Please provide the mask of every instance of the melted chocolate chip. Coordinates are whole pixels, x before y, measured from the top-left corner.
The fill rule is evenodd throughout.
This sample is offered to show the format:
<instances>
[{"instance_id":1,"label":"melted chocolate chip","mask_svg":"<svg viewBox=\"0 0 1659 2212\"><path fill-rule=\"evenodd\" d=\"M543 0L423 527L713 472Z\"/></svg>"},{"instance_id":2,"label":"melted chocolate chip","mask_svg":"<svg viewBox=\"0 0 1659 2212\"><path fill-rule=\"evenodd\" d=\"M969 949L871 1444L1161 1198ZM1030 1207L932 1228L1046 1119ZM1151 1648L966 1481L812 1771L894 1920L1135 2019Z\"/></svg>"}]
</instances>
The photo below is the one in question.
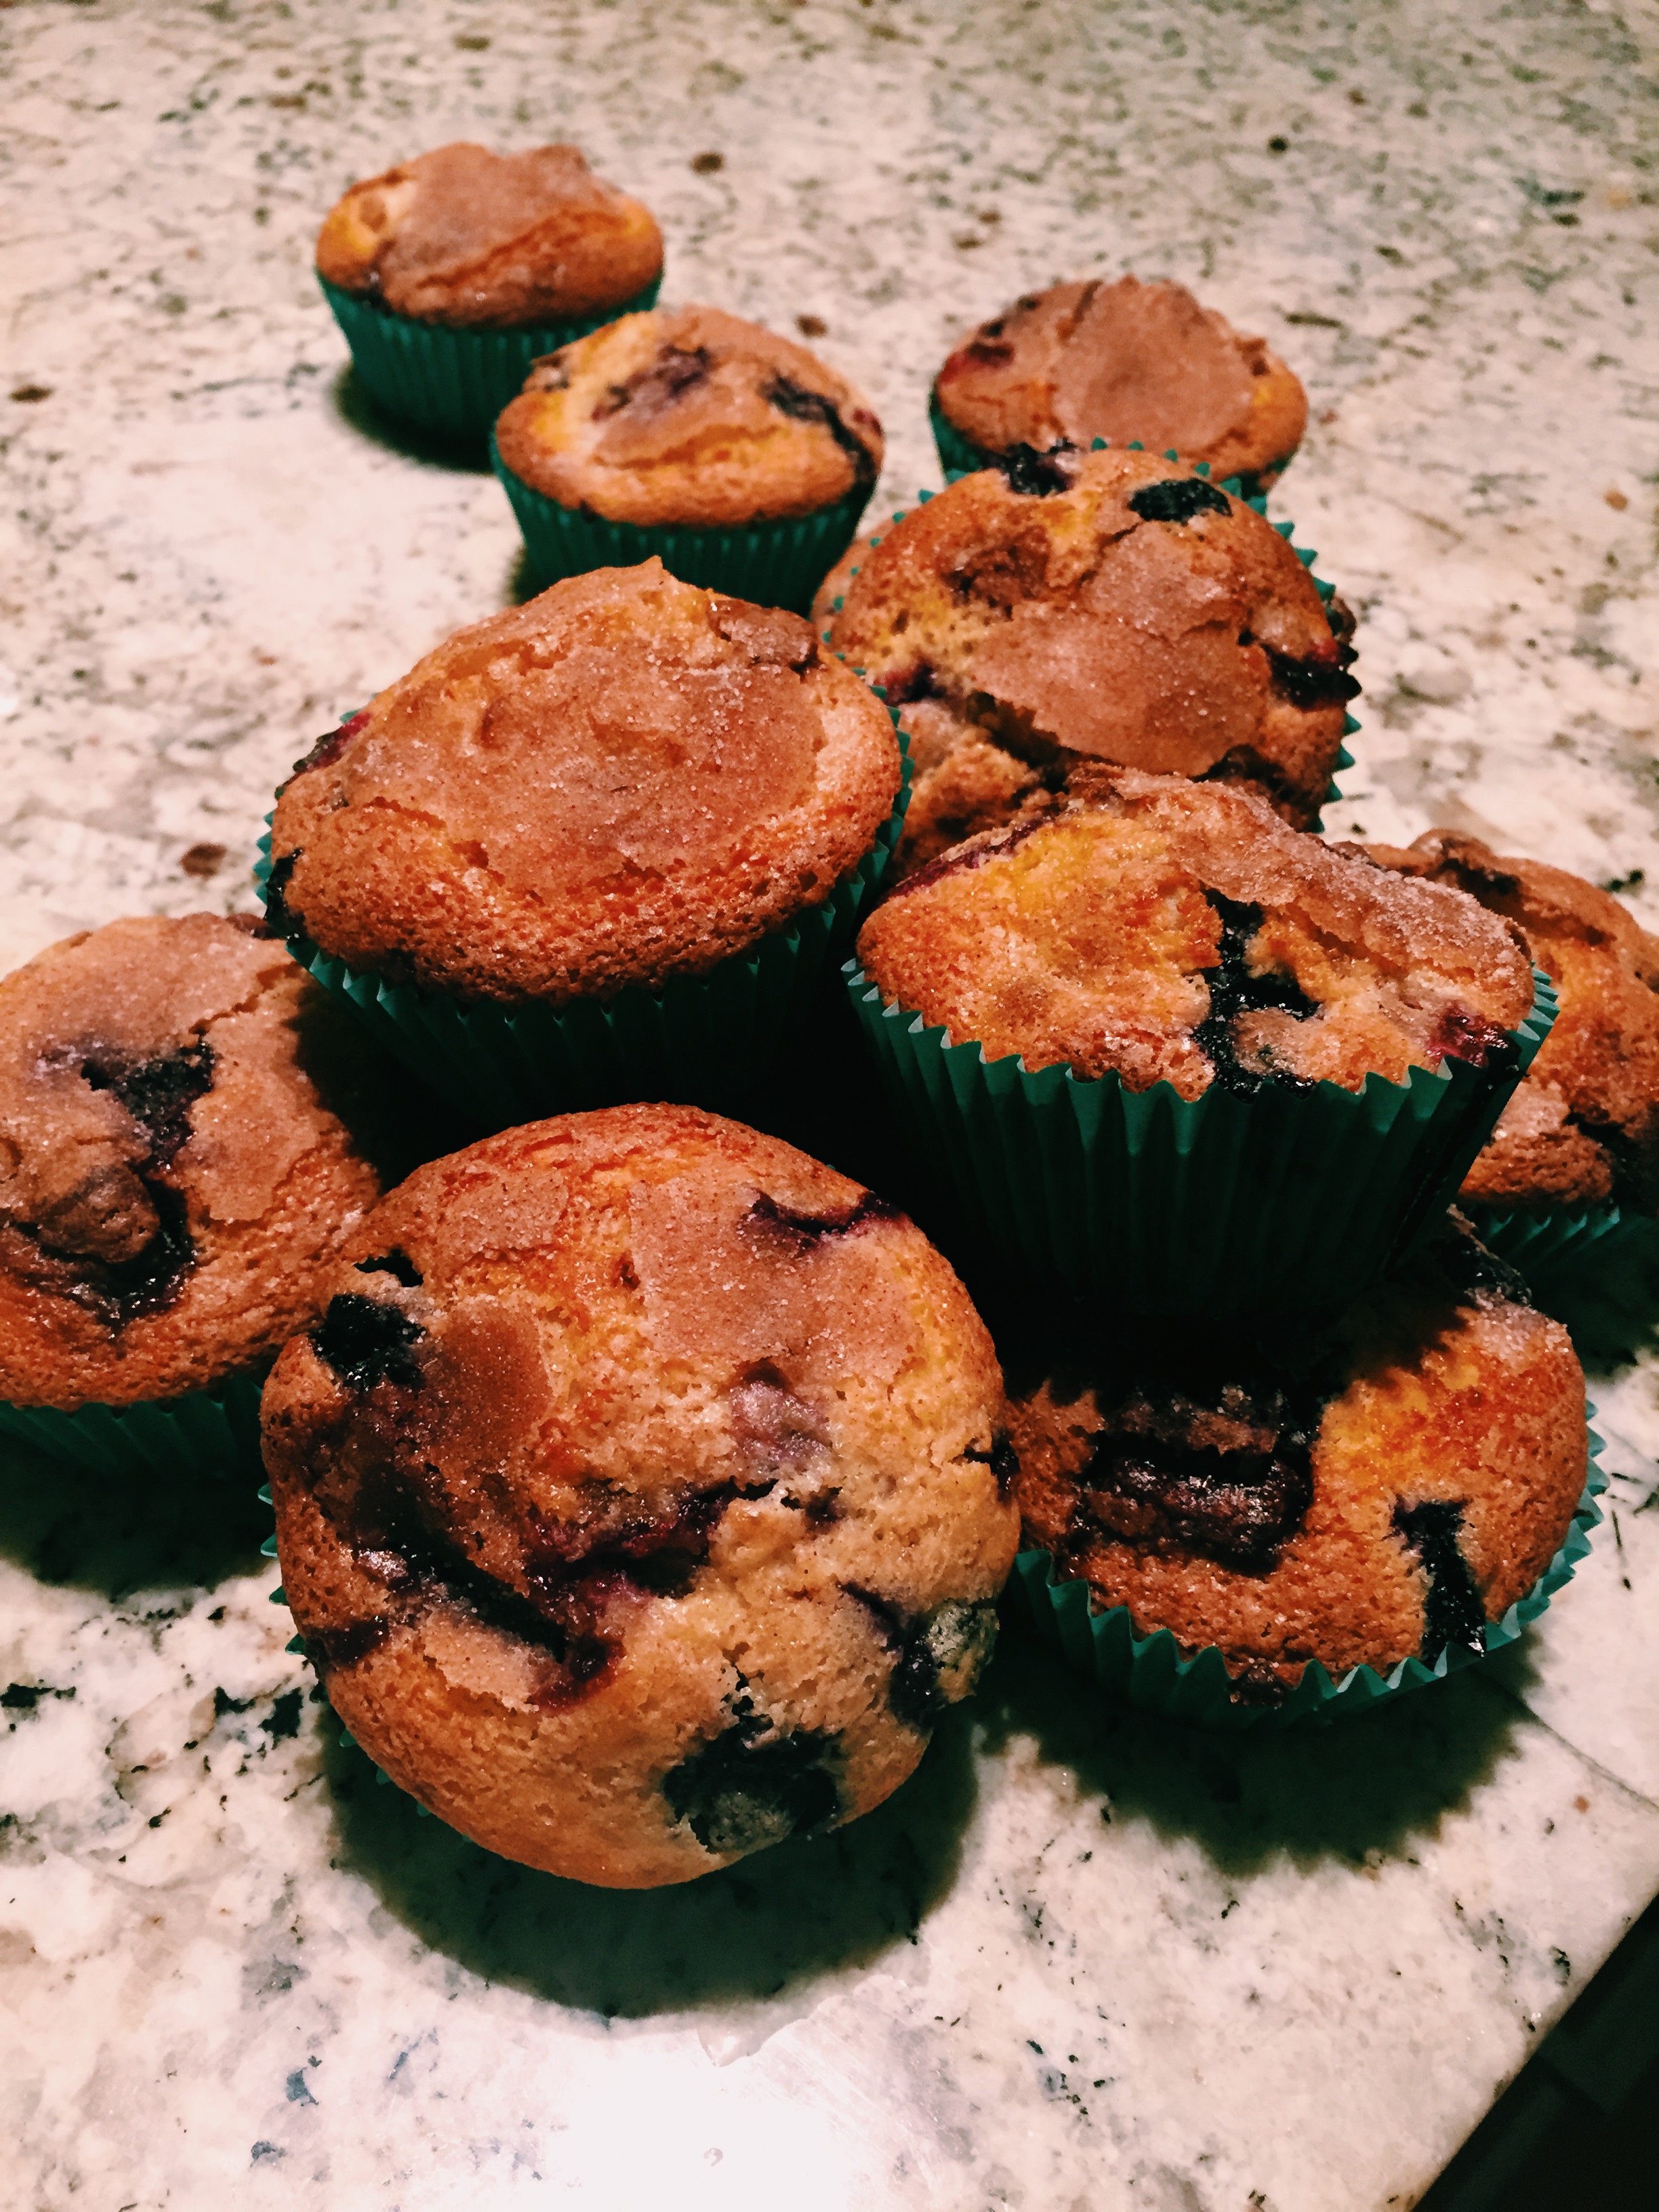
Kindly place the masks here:
<instances>
[{"instance_id":1,"label":"melted chocolate chip","mask_svg":"<svg viewBox=\"0 0 1659 2212\"><path fill-rule=\"evenodd\" d=\"M872 1222L901 1220L904 1218L896 1206L866 1189L854 1203L820 1214L799 1212L783 1206L763 1193L757 1196L744 1218L744 1224L783 1243L795 1254L805 1254L826 1238L854 1234Z\"/></svg>"},{"instance_id":2,"label":"melted chocolate chip","mask_svg":"<svg viewBox=\"0 0 1659 2212\"><path fill-rule=\"evenodd\" d=\"M686 1820L703 1849L721 1856L746 1853L823 1826L841 1810L840 1790L831 1767L836 1757L835 1740L818 1730L780 1731L756 1711L744 1686L732 1701L732 1723L669 1771L662 1782L663 1793L676 1820Z\"/></svg>"},{"instance_id":3,"label":"melted chocolate chip","mask_svg":"<svg viewBox=\"0 0 1659 2212\"><path fill-rule=\"evenodd\" d=\"M1409 1507L1397 1500L1393 1517L1394 1531L1419 1560L1430 1581L1424 1607L1424 1634L1419 1656L1431 1663L1449 1645L1459 1644L1484 1652L1485 1611L1475 1581L1458 1541L1464 1515L1464 1502L1427 1500Z\"/></svg>"},{"instance_id":4,"label":"melted chocolate chip","mask_svg":"<svg viewBox=\"0 0 1659 2212\"><path fill-rule=\"evenodd\" d=\"M1044 496L1070 490L1076 476L1075 447L1064 440L1046 451L1040 451L1025 443L1016 443L998 458L996 465L1006 477L1011 492L1019 495Z\"/></svg>"},{"instance_id":5,"label":"melted chocolate chip","mask_svg":"<svg viewBox=\"0 0 1659 2212\"><path fill-rule=\"evenodd\" d=\"M1127 501L1131 510L1143 520L1179 524L1189 522L1202 512L1230 513L1231 506L1227 495L1203 477L1195 477L1158 481L1139 488Z\"/></svg>"},{"instance_id":6,"label":"melted chocolate chip","mask_svg":"<svg viewBox=\"0 0 1659 2212\"><path fill-rule=\"evenodd\" d=\"M945 1706L969 1694L995 1641L996 1612L994 1604L949 1600L924 1616L908 1613L868 1589L848 1584L846 1591L867 1612L895 1662L888 1683L888 1701L896 1718L920 1733L927 1734Z\"/></svg>"},{"instance_id":7,"label":"melted chocolate chip","mask_svg":"<svg viewBox=\"0 0 1659 2212\"><path fill-rule=\"evenodd\" d=\"M287 904L286 892L302 849L296 848L273 860L264 888L265 917L268 927L276 935L289 940L304 935L304 924Z\"/></svg>"},{"instance_id":8,"label":"melted chocolate chip","mask_svg":"<svg viewBox=\"0 0 1659 2212\"><path fill-rule=\"evenodd\" d=\"M410 1350L426 1334L420 1325L394 1305L349 1293L332 1297L321 1322L310 1334L310 1341L319 1356L351 1390L365 1394L384 1381L414 1391L422 1388L423 1376Z\"/></svg>"},{"instance_id":9,"label":"melted chocolate chip","mask_svg":"<svg viewBox=\"0 0 1659 2212\"><path fill-rule=\"evenodd\" d=\"M820 422L852 463L858 484L873 483L878 472L877 461L869 448L845 422L834 402L825 396L780 374L767 386L763 396L767 402L793 420Z\"/></svg>"},{"instance_id":10,"label":"melted chocolate chip","mask_svg":"<svg viewBox=\"0 0 1659 2212\"><path fill-rule=\"evenodd\" d=\"M1318 1011L1291 976L1282 974L1254 975L1248 958L1249 945L1261 925L1261 908L1230 900L1212 890L1205 894L1222 924L1217 967L1205 971L1210 994L1210 1012L1193 1034L1211 1062L1217 1086L1239 1097L1254 1097L1270 1081L1280 1086L1304 1089L1310 1087L1303 1079L1276 1072L1271 1074L1240 1065L1231 1025L1241 1013L1271 1009L1285 1011L1304 1020Z\"/></svg>"},{"instance_id":11,"label":"melted chocolate chip","mask_svg":"<svg viewBox=\"0 0 1659 2212\"><path fill-rule=\"evenodd\" d=\"M404 1287L420 1287L423 1280L422 1273L407 1255L400 1248L394 1248L386 1255L365 1259L355 1264L356 1271L367 1273L388 1273Z\"/></svg>"},{"instance_id":12,"label":"melted chocolate chip","mask_svg":"<svg viewBox=\"0 0 1659 2212\"><path fill-rule=\"evenodd\" d=\"M595 419L605 418L627 408L637 409L642 415L665 412L685 392L707 379L714 362L706 349L685 349L671 346L661 349L652 361L623 384L611 386L594 411Z\"/></svg>"}]
</instances>

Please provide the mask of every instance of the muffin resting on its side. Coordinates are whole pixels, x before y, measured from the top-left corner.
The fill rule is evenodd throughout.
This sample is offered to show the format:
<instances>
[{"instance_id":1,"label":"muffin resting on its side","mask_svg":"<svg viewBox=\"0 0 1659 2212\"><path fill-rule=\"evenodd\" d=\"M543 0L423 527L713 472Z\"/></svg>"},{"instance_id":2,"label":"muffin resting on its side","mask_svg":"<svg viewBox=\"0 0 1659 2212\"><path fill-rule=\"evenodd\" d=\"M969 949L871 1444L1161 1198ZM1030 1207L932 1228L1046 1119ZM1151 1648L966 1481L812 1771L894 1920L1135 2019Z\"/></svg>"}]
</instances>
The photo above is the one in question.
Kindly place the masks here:
<instances>
[{"instance_id":1,"label":"muffin resting on its side","mask_svg":"<svg viewBox=\"0 0 1659 2212\"><path fill-rule=\"evenodd\" d=\"M951 429L987 462L1024 447L1042 453L1061 442L1086 447L1095 437L1117 446L1135 440L1158 452L1174 448L1187 463L1207 462L1218 480L1239 477L1249 496L1272 485L1301 441L1307 418L1307 398L1298 379L1259 338L1242 335L1178 284L1124 276L1115 283L1067 283L1024 298L981 326L945 361L935 384L936 405Z\"/></svg>"},{"instance_id":2,"label":"muffin resting on its side","mask_svg":"<svg viewBox=\"0 0 1659 2212\"><path fill-rule=\"evenodd\" d=\"M1018 1053L1029 1071L1066 1063L1081 1078L1115 1073L1135 1091L1164 1079L1189 1100L1215 1086L1250 1096L1268 1084L1302 1088L1322 1079L1357 1092L1371 1073L1396 1083L1452 1057L1511 1080L1519 1061L1513 1035L1531 1008L1534 985L1521 931L1457 890L1397 878L1286 827L1256 797L1234 787L1094 768L1077 771L1066 798L1010 830L981 833L905 880L863 926L858 957L883 998L947 1029L954 1043L978 1041L987 1060Z\"/></svg>"},{"instance_id":3,"label":"muffin resting on its side","mask_svg":"<svg viewBox=\"0 0 1659 2212\"><path fill-rule=\"evenodd\" d=\"M820 903L870 849L900 787L900 754L888 715L866 689L819 647L805 621L677 582L655 561L563 581L526 605L461 630L313 750L281 793L274 817L268 907L273 926L352 965L467 1000L561 1006L707 972Z\"/></svg>"},{"instance_id":4,"label":"muffin resting on its side","mask_svg":"<svg viewBox=\"0 0 1659 2212\"><path fill-rule=\"evenodd\" d=\"M121 921L54 946L0 982L0 1401L70 1412L88 1402L125 1406L206 1389L267 1357L313 1316L315 1282L380 1193L380 1177L337 1114L356 1115L373 1073L355 1026L296 966L285 948L233 920L200 915Z\"/></svg>"},{"instance_id":5,"label":"muffin resting on its side","mask_svg":"<svg viewBox=\"0 0 1659 2212\"><path fill-rule=\"evenodd\" d=\"M1100 1607L1127 1606L1138 1636L1168 1629L1186 1656L1218 1646L1242 1702L1278 1703L1316 1659L1334 1677L1363 1662L1382 1673L1410 1656L1431 1663L1450 1645L1484 1649L1482 1632L1534 1584L1565 1540L1586 1477L1588 1443L1583 1374L1565 1328L1532 1310L1521 1279L1452 1228L1406 1272L1374 1287L1322 1328L1195 1329L1192 1324L1128 1324L1084 1351L1067 1343L1007 1356L1024 1543L1050 1551L1060 1576L1085 1580Z\"/></svg>"},{"instance_id":6,"label":"muffin resting on its side","mask_svg":"<svg viewBox=\"0 0 1659 2212\"><path fill-rule=\"evenodd\" d=\"M705 529L807 516L869 491L880 471L884 448L880 425L863 396L804 347L714 308L696 307L629 315L538 362L521 394L506 407L496 423L496 446L504 468L551 501L615 523Z\"/></svg>"},{"instance_id":7,"label":"muffin resting on its side","mask_svg":"<svg viewBox=\"0 0 1659 2212\"><path fill-rule=\"evenodd\" d=\"M1031 799L1057 786L1079 758L1245 785L1298 829L1313 823L1328 790L1352 696L1351 618L1334 601L1329 612L1297 554L1261 515L1192 471L1148 453L1060 451L968 476L851 553L823 585L815 605L834 648L883 688L911 738L918 775L900 865L918 866L971 832L1012 819Z\"/></svg>"},{"instance_id":8,"label":"muffin resting on its side","mask_svg":"<svg viewBox=\"0 0 1659 2212\"><path fill-rule=\"evenodd\" d=\"M601 313L631 301L661 272L663 240L647 209L593 177L578 148L560 143L506 156L465 142L444 145L352 186L331 212L317 242L319 276L346 293L374 298L400 316L451 327L501 331Z\"/></svg>"},{"instance_id":9,"label":"muffin resting on its side","mask_svg":"<svg viewBox=\"0 0 1659 2212\"><path fill-rule=\"evenodd\" d=\"M372 1758L434 1811L488 1848L551 1872L612 1887L686 1881L795 1832L838 1826L880 1803L916 1766L936 1715L972 1690L1018 1538L1000 1373L989 1339L951 1270L915 1229L874 1195L778 1141L691 1109L636 1105L526 1125L423 1169L385 1201L356 1237L319 1325L287 1346L266 1389L264 1417L285 1592L335 1710Z\"/></svg>"},{"instance_id":10,"label":"muffin resting on its side","mask_svg":"<svg viewBox=\"0 0 1659 2212\"><path fill-rule=\"evenodd\" d=\"M1558 1213L1614 1202L1649 1215L1659 1212L1659 944L1614 897L1577 876L1540 862L1498 854L1474 837L1432 830L1406 849L1376 845L1363 848L1379 865L1458 888L1521 928L1534 961L1554 981L1559 1005L1555 1024L1462 1187L1462 1200L1490 1206Z\"/></svg>"}]
</instances>

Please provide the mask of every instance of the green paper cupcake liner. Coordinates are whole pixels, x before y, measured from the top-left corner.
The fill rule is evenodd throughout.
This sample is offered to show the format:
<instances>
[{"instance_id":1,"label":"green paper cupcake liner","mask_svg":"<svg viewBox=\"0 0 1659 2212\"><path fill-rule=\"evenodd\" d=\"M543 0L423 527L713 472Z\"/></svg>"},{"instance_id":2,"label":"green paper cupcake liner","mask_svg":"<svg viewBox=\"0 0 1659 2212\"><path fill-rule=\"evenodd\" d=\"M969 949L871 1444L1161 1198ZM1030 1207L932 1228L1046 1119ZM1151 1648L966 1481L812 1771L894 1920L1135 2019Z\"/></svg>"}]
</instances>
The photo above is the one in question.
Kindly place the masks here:
<instances>
[{"instance_id":1,"label":"green paper cupcake liner","mask_svg":"<svg viewBox=\"0 0 1659 2212\"><path fill-rule=\"evenodd\" d=\"M1316 1309L1354 1295L1443 1213L1555 1018L1550 980L1535 968L1533 1011L1514 1036L1519 1067L1512 1081L1450 1059L1398 1085L1373 1073L1358 1093L1325 1081L1303 1091L1269 1085L1245 1098L1215 1087L1188 1102L1164 1081L1135 1093L1115 1074L1080 1079L1065 1065L1030 1072L1014 1054L988 1060L978 1042L951 1043L948 1030L884 998L854 959L842 969L890 1102L918 1159L933 1167L980 1255L1105 1309L1162 1313Z\"/></svg>"},{"instance_id":2,"label":"green paper cupcake liner","mask_svg":"<svg viewBox=\"0 0 1659 2212\"><path fill-rule=\"evenodd\" d=\"M390 413L443 437L482 442L503 407L520 391L534 361L621 317L654 306L661 276L630 301L591 314L509 330L453 328L400 315L376 298L349 293L318 276L319 284L349 346L356 373L373 398Z\"/></svg>"},{"instance_id":3,"label":"green paper cupcake liner","mask_svg":"<svg viewBox=\"0 0 1659 2212\"><path fill-rule=\"evenodd\" d=\"M961 477L995 465L995 457L970 441L951 423L939 404L936 386L929 393L929 418L934 445L947 485ZM1277 481L1296 457L1297 449L1268 463L1260 475ZM1240 496L1247 495L1244 477L1236 475L1224 478L1222 488ZM1253 489L1249 495L1251 503L1260 506L1265 502L1265 493ZM1110 441L1095 439L1091 449L1103 449ZM1198 466L1207 475L1210 465L1200 463ZM1145 450L1139 441L1129 450ZM1178 458L1171 452L1165 458Z\"/></svg>"},{"instance_id":4,"label":"green paper cupcake liner","mask_svg":"<svg viewBox=\"0 0 1659 2212\"><path fill-rule=\"evenodd\" d=\"M605 1000L580 1000L562 1009L463 1002L353 969L300 936L289 939L289 950L319 982L347 1002L368 1030L411 1071L463 1114L497 1129L558 1113L637 1100L665 1101L729 1111L742 1105L765 1075L829 963L850 944L889 867L908 805L911 772L906 742L901 732L901 785L893 811L856 867L838 881L827 899L702 976L672 979L660 992L631 987ZM270 840L267 831L253 874L263 897L269 875Z\"/></svg>"},{"instance_id":5,"label":"green paper cupcake liner","mask_svg":"<svg viewBox=\"0 0 1659 2212\"><path fill-rule=\"evenodd\" d=\"M1110 1696L1139 1710L1213 1730L1273 1730L1305 1719L1329 1722L1370 1711L1382 1700L1456 1674L1514 1641L1540 1615L1590 1549L1590 1532L1603 1517L1596 1501L1607 1482L1595 1460L1603 1441L1592 1431L1587 1480L1564 1542L1532 1589L1483 1632L1484 1650L1449 1645L1431 1662L1408 1656L1383 1674L1364 1664L1334 1679L1320 1662L1309 1662L1296 1689L1277 1704L1239 1702L1219 1649L1210 1646L1186 1659L1167 1628L1139 1638L1127 1605L1096 1610L1089 1586L1079 1579L1056 1577L1051 1553L1036 1548L1018 1555L1005 1598L1005 1612L1061 1653L1072 1668Z\"/></svg>"},{"instance_id":6,"label":"green paper cupcake liner","mask_svg":"<svg viewBox=\"0 0 1659 2212\"><path fill-rule=\"evenodd\" d=\"M567 508L534 489L505 465L491 434L490 459L517 518L534 579L539 586L605 567L632 567L655 556L680 580L761 604L807 613L818 586L852 540L873 487L857 486L838 502L803 517L763 521L726 529L614 523L580 509Z\"/></svg>"},{"instance_id":7,"label":"green paper cupcake liner","mask_svg":"<svg viewBox=\"0 0 1659 2212\"><path fill-rule=\"evenodd\" d=\"M121 1405L91 1403L72 1412L0 1401L0 1432L93 1474L133 1476L171 1474L184 1466L217 1475L233 1475L260 1467L259 1408L265 1369L255 1372L234 1374L214 1388L168 1400Z\"/></svg>"},{"instance_id":8,"label":"green paper cupcake liner","mask_svg":"<svg viewBox=\"0 0 1659 2212\"><path fill-rule=\"evenodd\" d=\"M1603 1259L1639 1231L1641 1218L1625 1215L1616 1205L1591 1206L1574 1212L1532 1212L1521 1208L1504 1210L1459 1201L1486 1248L1525 1274L1540 1274L1565 1266L1577 1267L1593 1253Z\"/></svg>"}]
</instances>

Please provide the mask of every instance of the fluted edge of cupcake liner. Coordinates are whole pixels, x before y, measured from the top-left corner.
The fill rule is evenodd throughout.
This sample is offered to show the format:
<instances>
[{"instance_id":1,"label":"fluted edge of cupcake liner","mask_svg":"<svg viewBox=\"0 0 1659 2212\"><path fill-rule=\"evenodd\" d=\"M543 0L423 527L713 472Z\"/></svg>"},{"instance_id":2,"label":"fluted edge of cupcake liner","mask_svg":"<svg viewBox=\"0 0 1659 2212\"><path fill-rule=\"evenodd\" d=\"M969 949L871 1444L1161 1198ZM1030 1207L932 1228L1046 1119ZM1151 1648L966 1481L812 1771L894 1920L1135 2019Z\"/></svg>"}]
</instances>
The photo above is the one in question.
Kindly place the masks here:
<instances>
[{"instance_id":1,"label":"fluted edge of cupcake liner","mask_svg":"<svg viewBox=\"0 0 1659 2212\"><path fill-rule=\"evenodd\" d=\"M1138 1710L1217 1731L1274 1730L1302 1721L1330 1722L1366 1712L1389 1698L1457 1674L1514 1642L1540 1616L1590 1550L1590 1533L1604 1516L1597 1502L1608 1480L1597 1463L1603 1441L1590 1429L1586 1481L1563 1542L1532 1588L1483 1631L1483 1650L1449 1644L1431 1662L1411 1656L1382 1673L1364 1663L1334 1678L1319 1660L1308 1662L1297 1686L1279 1704L1240 1702L1219 1648L1211 1645L1184 1658L1175 1636L1166 1628L1138 1636L1127 1605L1097 1608L1089 1585L1079 1577L1058 1576L1051 1553L1034 1548L1018 1554L1004 1601L1005 1609L1104 1693Z\"/></svg>"},{"instance_id":2,"label":"fluted edge of cupcake liner","mask_svg":"<svg viewBox=\"0 0 1659 2212\"><path fill-rule=\"evenodd\" d=\"M1460 1060L1412 1070L1403 1084L1371 1073L1357 1093L1328 1081L1295 1091L1270 1085L1247 1098L1212 1087L1196 1100L1183 1099L1167 1081L1133 1092L1116 1073L1080 1079L1063 1064L1031 1073L1015 1054L988 1060L978 1042L951 1042L948 1030L884 997L854 957L842 970L889 1098L919 1158L941 1176L979 1253L1107 1310L1219 1314L1262 1304L1307 1310L1351 1297L1403 1253L1445 1209L1553 1022L1557 1000L1548 977L1534 967L1533 1008L1516 1031L1515 1078L1494 1079Z\"/></svg>"},{"instance_id":3,"label":"fluted edge of cupcake liner","mask_svg":"<svg viewBox=\"0 0 1659 2212\"><path fill-rule=\"evenodd\" d=\"M857 485L840 500L806 515L718 528L614 523L580 509L568 508L535 489L506 465L491 433L490 460L516 516L535 580L540 586L604 567L633 567L656 556L678 580L761 604L806 613L820 584L851 542L874 487Z\"/></svg>"},{"instance_id":4,"label":"fluted edge of cupcake liner","mask_svg":"<svg viewBox=\"0 0 1659 2212\"><path fill-rule=\"evenodd\" d=\"M1594 1205L1570 1212L1536 1211L1522 1207L1503 1208L1459 1200L1459 1204L1489 1249L1525 1275L1546 1274L1564 1267L1577 1267L1593 1255L1605 1260L1641 1233L1644 1217L1626 1212L1615 1204Z\"/></svg>"},{"instance_id":5,"label":"fluted edge of cupcake liner","mask_svg":"<svg viewBox=\"0 0 1659 2212\"><path fill-rule=\"evenodd\" d=\"M216 1476L233 1476L260 1467L259 1405L269 1361L257 1368L233 1374L211 1388L167 1399L125 1404L89 1403L72 1411L0 1401L0 1432L90 1473L137 1477L168 1475L185 1465Z\"/></svg>"},{"instance_id":6,"label":"fluted edge of cupcake liner","mask_svg":"<svg viewBox=\"0 0 1659 2212\"><path fill-rule=\"evenodd\" d=\"M376 298L346 292L318 275L318 283L349 348L356 373L372 398L393 416L440 435L483 444L500 411L520 392L534 361L622 317L654 306L661 282L660 274L629 301L593 313L504 331L450 327L402 315Z\"/></svg>"}]
</instances>

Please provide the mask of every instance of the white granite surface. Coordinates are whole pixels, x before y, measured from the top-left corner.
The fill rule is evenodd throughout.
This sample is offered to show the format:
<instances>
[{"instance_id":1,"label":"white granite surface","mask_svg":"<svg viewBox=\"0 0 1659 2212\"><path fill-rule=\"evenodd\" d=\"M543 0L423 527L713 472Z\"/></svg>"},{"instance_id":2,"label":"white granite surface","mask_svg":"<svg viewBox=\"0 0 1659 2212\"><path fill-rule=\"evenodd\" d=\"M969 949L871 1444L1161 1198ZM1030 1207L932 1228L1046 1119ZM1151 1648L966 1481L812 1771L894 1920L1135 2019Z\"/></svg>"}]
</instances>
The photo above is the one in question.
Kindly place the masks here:
<instances>
[{"instance_id":1,"label":"white granite surface","mask_svg":"<svg viewBox=\"0 0 1659 2212\"><path fill-rule=\"evenodd\" d=\"M923 414L927 379L956 333L1033 282L1123 267L1181 276L1291 357L1313 393L1315 428L1276 502L1361 612L1362 732L1332 829L1389 837L1448 821L1610 879L1659 924L1653 536L1659 353L1656 9L1536 0L945 4L592 0L25 1L0 9L4 621L0 648L0 966L118 913L251 902L243 868L275 781L326 720L514 588L516 537L492 478L394 441L355 398L307 262L320 213L349 177L453 135L520 144L568 134L665 220L669 295L829 325L820 348L870 389L891 433L886 498L938 480ZM1411 2203L1659 1884L1659 1530L1652 1281L1634 1266L1575 1316L1612 1431L1615 1522L1539 1631L1499 1662L1345 1731L1230 1743L1112 1717L1012 1643L899 1799L844 1837L789 1845L683 1894L608 1898L489 1861L374 1781L307 1695L251 1500L178 1491L140 1502L15 1455L1 1464L0 1817L0 2212L236 2205L408 2212L484 2203L635 2209L1365 2212ZM201 845L227 848L210 877L179 866Z\"/></svg>"}]
</instances>

